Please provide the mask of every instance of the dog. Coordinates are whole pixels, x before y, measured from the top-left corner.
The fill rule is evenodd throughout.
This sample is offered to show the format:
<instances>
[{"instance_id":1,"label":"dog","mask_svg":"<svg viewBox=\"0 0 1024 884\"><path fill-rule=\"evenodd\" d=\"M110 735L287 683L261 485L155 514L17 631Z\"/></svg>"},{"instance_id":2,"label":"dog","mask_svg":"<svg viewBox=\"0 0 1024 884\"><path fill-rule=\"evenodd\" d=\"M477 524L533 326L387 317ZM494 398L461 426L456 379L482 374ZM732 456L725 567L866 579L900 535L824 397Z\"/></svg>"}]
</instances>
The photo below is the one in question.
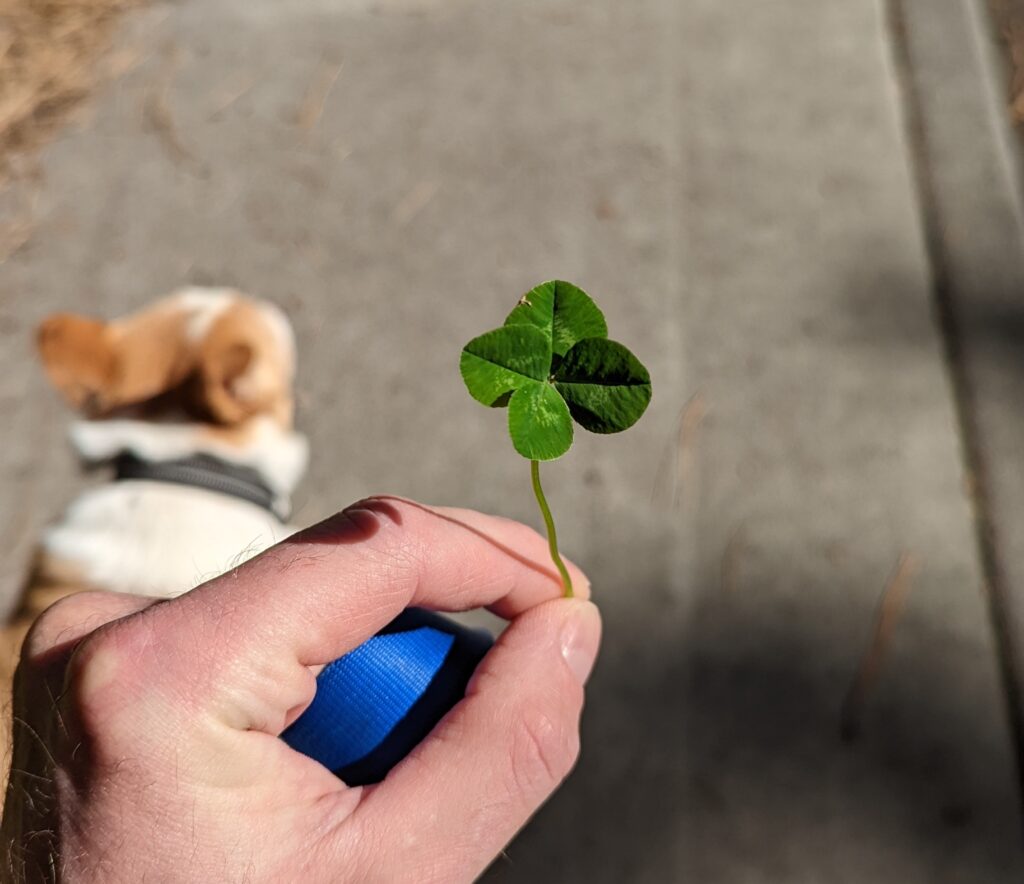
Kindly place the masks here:
<instances>
[{"instance_id":1,"label":"dog","mask_svg":"<svg viewBox=\"0 0 1024 884\"><path fill-rule=\"evenodd\" d=\"M305 472L308 460L307 439L294 429L295 340L290 322L278 307L230 288L190 288L178 290L140 311L109 322L64 312L48 317L37 329L37 349L50 384L80 416L70 428L71 445L86 467L112 467L113 480L86 489L42 536L17 616L0 634L0 677L8 698L20 647L29 626L41 611L68 594L87 589L101 589L161 598L176 596L246 560L296 530L288 523L291 494Z\"/></svg>"}]
</instances>

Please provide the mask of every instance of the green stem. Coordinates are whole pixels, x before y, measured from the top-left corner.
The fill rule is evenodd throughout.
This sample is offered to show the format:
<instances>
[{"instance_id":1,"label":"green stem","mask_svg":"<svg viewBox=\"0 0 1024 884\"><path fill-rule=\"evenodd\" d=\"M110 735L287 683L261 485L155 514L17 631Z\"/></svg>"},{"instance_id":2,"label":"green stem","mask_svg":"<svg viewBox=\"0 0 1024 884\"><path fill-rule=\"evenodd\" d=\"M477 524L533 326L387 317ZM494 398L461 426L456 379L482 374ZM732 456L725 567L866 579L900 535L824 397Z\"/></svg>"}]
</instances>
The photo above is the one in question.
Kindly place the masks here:
<instances>
[{"instance_id":1,"label":"green stem","mask_svg":"<svg viewBox=\"0 0 1024 884\"><path fill-rule=\"evenodd\" d=\"M559 553L555 525L540 482L539 464L538 460L531 460L531 474L533 489L545 523L547 532L551 557L562 578L565 598L572 598L574 594L571 579L567 569Z\"/></svg>"}]
</instances>

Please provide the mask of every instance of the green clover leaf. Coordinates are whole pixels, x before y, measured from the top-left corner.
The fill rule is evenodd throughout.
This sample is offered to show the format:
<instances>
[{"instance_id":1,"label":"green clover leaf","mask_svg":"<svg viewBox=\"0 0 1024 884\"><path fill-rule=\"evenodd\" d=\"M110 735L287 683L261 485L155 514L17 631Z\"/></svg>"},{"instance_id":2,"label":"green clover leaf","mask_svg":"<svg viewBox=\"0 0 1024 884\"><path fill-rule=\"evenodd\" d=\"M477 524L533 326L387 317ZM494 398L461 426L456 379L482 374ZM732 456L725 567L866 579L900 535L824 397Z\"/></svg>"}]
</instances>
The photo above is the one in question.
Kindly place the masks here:
<instances>
[{"instance_id":1,"label":"green clover leaf","mask_svg":"<svg viewBox=\"0 0 1024 884\"><path fill-rule=\"evenodd\" d=\"M531 325L540 329L551 343L551 352L561 358L576 342L589 338L606 338L608 333L604 316L590 297L578 287L563 281L549 281L537 286L521 298L519 303L505 320L504 326Z\"/></svg>"},{"instance_id":2,"label":"green clover leaf","mask_svg":"<svg viewBox=\"0 0 1024 884\"><path fill-rule=\"evenodd\" d=\"M608 339L605 318L591 298L578 287L563 281L547 281L525 294L501 327L473 339L462 349L460 372L472 397L491 407L509 406L509 432L516 451L530 460L554 460L569 450L573 440L572 420L591 432L607 434L625 430L640 418L652 397L649 372L625 346Z\"/></svg>"},{"instance_id":3,"label":"green clover leaf","mask_svg":"<svg viewBox=\"0 0 1024 884\"><path fill-rule=\"evenodd\" d=\"M463 349L459 368L471 396L483 404L492 407L507 405L509 394L527 384L547 381L550 372L551 354L548 340L540 330L527 326L498 328L473 339Z\"/></svg>"},{"instance_id":4,"label":"green clover leaf","mask_svg":"<svg viewBox=\"0 0 1024 884\"><path fill-rule=\"evenodd\" d=\"M568 405L551 383L534 383L522 387L514 392L509 402L509 432L517 452L530 460L552 460L558 458L568 450L573 440L573 428Z\"/></svg>"},{"instance_id":5,"label":"green clover leaf","mask_svg":"<svg viewBox=\"0 0 1024 884\"><path fill-rule=\"evenodd\" d=\"M606 434L619 432L629 428L642 416L651 398L651 385L648 371L626 347L612 340L595 338L578 341L568 352L554 374L554 386L567 403L572 417L584 428L595 433Z\"/></svg>"}]
</instances>

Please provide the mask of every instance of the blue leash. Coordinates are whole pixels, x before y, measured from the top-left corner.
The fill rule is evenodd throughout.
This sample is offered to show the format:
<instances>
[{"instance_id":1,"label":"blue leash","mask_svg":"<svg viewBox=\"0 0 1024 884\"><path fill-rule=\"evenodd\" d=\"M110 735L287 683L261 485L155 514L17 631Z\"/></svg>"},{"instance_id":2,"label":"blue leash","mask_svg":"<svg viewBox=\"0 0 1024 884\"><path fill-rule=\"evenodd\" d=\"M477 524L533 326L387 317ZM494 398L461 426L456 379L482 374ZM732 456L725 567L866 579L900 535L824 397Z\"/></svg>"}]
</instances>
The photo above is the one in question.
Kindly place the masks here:
<instances>
[{"instance_id":1,"label":"blue leash","mask_svg":"<svg viewBox=\"0 0 1024 884\"><path fill-rule=\"evenodd\" d=\"M379 781L426 736L442 717L462 698L473 671L494 642L486 631L470 629L432 612L411 608L402 613L376 636L324 668L317 679L317 694L309 707L281 736L290 747L320 762L352 786Z\"/></svg>"}]
</instances>

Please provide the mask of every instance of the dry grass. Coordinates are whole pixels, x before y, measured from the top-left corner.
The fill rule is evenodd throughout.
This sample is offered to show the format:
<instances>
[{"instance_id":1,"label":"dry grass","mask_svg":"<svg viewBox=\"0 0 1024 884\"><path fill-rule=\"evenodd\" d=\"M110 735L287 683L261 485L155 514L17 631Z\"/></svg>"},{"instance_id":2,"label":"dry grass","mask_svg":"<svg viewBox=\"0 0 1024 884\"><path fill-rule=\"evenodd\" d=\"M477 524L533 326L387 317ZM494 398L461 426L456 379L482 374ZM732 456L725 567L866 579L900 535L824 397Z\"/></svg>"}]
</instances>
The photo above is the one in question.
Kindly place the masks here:
<instances>
[{"instance_id":1,"label":"dry grass","mask_svg":"<svg viewBox=\"0 0 1024 884\"><path fill-rule=\"evenodd\" d=\"M891 644L893 635L920 567L919 559L913 553L903 552L883 591L878 607L873 633L856 675L843 703L841 715L841 734L844 740L850 741L858 737L862 728L866 704L871 692L878 681Z\"/></svg>"},{"instance_id":2,"label":"dry grass","mask_svg":"<svg viewBox=\"0 0 1024 884\"><path fill-rule=\"evenodd\" d=\"M105 73L101 60L109 45L113 26L119 14L139 0L0 0L0 174L9 174L18 161L30 155L51 137L73 108L82 101Z\"/></svg>"},{"instance_id":3,"label":"dry grass","mask_svg":"<svg viewBox=\"0 0 1024 884\"><path fill-rule=\"evenodd\" d=\"M28 239L32 232L37 179L34 155L53 136L72 111L111 70L104 60L118 15L141 0L0 0L0 196L0 262Z\"/></svg>"},{"instance_id":4,"label":"dry grass","mask_svg":"<svg viewBox=\"0 0 1024 884\"><path fill-rule=\"evenodd\" d=\"M1012 121L1017 125L1024 123L1024 0L989 0L989 7L995 21L995 26L1006 47L1009 70L1008 97L1009 109Z\"/></svg>"}]
</instances>

